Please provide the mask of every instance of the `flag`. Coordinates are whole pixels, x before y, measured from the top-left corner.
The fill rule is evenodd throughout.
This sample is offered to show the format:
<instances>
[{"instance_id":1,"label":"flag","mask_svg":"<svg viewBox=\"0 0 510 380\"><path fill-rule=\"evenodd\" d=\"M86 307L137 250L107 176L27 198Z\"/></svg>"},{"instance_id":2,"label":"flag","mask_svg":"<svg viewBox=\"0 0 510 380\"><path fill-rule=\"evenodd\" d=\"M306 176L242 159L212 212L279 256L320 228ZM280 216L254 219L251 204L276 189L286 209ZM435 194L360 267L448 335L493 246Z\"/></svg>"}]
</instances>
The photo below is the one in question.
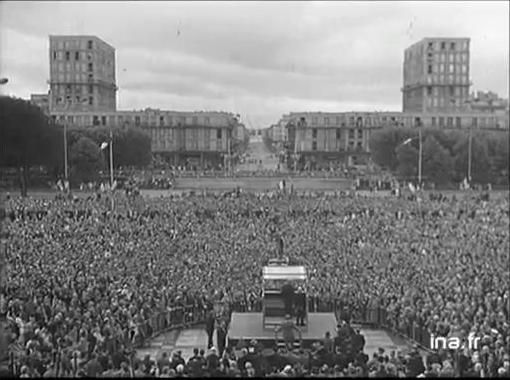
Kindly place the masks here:
<instances>
[{"instance_id":1,"label":"flag","mask_svg":"<svg viewBox=\"0 0 510 380\"><path fill-rule=\"evenodd\" d=\"M112 190L115 190L117 186L117 181L115 180L113 181Z\"/></svg>"},{"instance_id":2,"label":"flag","mask_svg":"<svg viewBox=\"0 0 510 380\"><path fill-rule=\"evenodd\" d=\"M415 186L411 183L409 181L408 185L411 192L414 193L416 192L416 190Z\"/></svg>"},{"instance_id":3,"label":"flag","mask_svg":"<svg viewBox=\"0 0 510 380\"><path fill-rule=\"evenodd\" d=\"M101 150L103 150L107 148L109 144L107 143L109 142L103 142L100 147Z\"/></svg>"},{"instance_id":4,"label":"flag","mask_svg":"<svg viewBox=\"0 0 510 380\"><path fill-rule=\"evenodd\" d=\"M411 138L409 138L405 140L402 144L402 145L406 145L410 143L413 139Z\"/></svg>"}]
</instances>

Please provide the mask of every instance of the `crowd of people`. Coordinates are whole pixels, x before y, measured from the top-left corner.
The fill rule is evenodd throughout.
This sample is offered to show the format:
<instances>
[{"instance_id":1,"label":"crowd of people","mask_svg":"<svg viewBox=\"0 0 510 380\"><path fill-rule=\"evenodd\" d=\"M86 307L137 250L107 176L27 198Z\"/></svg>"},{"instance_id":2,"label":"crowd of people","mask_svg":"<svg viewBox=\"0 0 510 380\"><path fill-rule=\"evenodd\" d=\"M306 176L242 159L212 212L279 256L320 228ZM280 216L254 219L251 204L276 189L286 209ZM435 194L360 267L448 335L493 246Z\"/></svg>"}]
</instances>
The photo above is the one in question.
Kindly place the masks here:
<instances>
[{"instance_id":1,"label":"crowd of people","mask_svg":"<svg viewBox=\"0 0 510 380\"><path fill-rule=\"evenodd\" d=\"M116 195L114 210L107 194L71 200L63 198L53 200L9 199L6 204L6 217L3 226L8 268L7 277L1 292L1 312L9 327L9 353L20 363L18 376L28 377L77 374L81 376L127 376L157 373L161 377L203 374L204 367L208 374L297 376L305 374L320 376L349 375L389 376L398 374L430 376L447 373L474 376L510 376L510 352L509 201L507 196L481 198L479 192L461 197L439 195L410 199L401 197L311 196L276 194L269 196L237 192L229 196L194 196L136 201L120 192ZM249 346L241 348L241 356L226 348L222 354L198 351L191 363L178 358L168 358L169 366L136 360L134 353L135 344L150 334L139 326L153 315L177 306L192 305L198 310L209 310L217 299L249 310L256 308L262 297L262 266L277 253L280 236L285 241L285 254L292 263L308 268L307 294L319 310L339 301L354 313L380 307L387 311L387 319L394 328L405 331L407 326L418 323L434 335L466 338L470 333L481 338L479 348L463 348L456 356L447 350L433 353L421 369L412 355L400 358L384 352L364 361L357 357L347 362L320 353L333 353L327 343L319 344L305 363L279 359L265 366L255 359L245 359L251 354ZM278 358L283 355L276 350L272 355Z\"/></svg>"}]
</instances>

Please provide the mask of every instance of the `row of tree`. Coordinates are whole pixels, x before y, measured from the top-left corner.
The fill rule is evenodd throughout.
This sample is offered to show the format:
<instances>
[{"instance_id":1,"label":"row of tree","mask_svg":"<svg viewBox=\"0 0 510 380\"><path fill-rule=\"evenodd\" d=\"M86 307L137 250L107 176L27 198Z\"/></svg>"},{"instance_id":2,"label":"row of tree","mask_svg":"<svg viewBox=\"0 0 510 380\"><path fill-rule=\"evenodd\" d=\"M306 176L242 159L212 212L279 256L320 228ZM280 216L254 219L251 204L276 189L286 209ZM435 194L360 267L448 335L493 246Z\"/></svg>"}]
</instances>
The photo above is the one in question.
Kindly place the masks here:
<instances>
[{"instance_id":1,"label":"row of tree","mask_svg":"<svg viewBox=\"0 0 510 380\"><path fill-rule=\"evenodd\" d=\"M422 177L424 181L442 185L456 184L468 177L470 142L470 132L457 130L422 129ZM373 161L380 166L389 170L399 178L412 179L417 180L419 160L419 134L416 129L402 128L394 128L375 131L369 141ZM476 130L471 133L471 183L486 184L508 185L509 175L509 140L508 131L497 132Z\"/></svg>"},{"instance_id":2,"label":"row of tree","mask_svg":"<svg viewBox=\"0 0 510 380\"><path fill-rule=\"evenodd\" d=\"M0 166L4 173L6 168L16 169L19 175L22 194L26 196L26 191L29 180L29 169L35 166L44 166L54 180L64 175L64 129L62 125L57 125L36 106L25 100L4 96L0 96L0 139L2 146L0 153ZM68 159L70 179L72 183L78 183L99 180L99 171L108 168L109 158L108 149L101 150L100 146L104 142L110 143L110 127L97 127L85 128L69 127L67 133ZM151 143L150 136L140 129L132 128L112 128L113 144L114 167L142 167L148 165L151 161Z\"/></svg>"}]
</instances>

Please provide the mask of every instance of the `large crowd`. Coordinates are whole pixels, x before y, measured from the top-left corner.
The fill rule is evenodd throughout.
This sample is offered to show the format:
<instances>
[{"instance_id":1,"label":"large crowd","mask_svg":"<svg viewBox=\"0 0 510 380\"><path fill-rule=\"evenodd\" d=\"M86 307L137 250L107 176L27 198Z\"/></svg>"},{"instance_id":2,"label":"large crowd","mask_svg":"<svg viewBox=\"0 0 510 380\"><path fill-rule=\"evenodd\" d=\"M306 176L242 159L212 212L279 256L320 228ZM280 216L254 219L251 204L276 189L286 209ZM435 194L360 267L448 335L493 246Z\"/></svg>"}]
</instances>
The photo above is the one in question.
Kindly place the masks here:
<instances>
[{"instance_id":1,"label":"large crowd","mask_svg":"<svg viewBox=\"0 0 510 380\"><path fill-rule=\"evenodd\" d=\"M23 377L52 376L126 376L157 375L161 377L214 375L337 376L435 376L453 374L478 377L510 376L509 197L483 197L473 191L468 196L434 195L410 199L405 197L305 196L294 194L232 194L228 196L194 196L136 201L122 193L116 196L114 210L106 194L71 200L63 198L53 200L9 199L6 204L6 217L3 227L8 263L7 280L2 289L1 311L9 326L10 353L20 364L17 374ZM345 362L327 339L316 346L304 364L277 351L262 365L261 354L248 344L237 353L231 350L198 352L187 362L177 354L154 362L137 360L133 354L134 344L146 334L139 326L152 315L176 306L193 304L198 309L209 310L217 299L254 309L262 297L261 267L277 254L279 237L285 241L285 254L291 262L308 268L307 292L319 309L339 300L354 313L380 306L387 311L389 324L401 330L414 323L424 326L431 334L450 337L467 337L470 333L482 338L478 349L463 348L457 356L445 349L430 355L422 369L411 354L403 358L393 353L381 352L372 358L354 357Z\"/></svg>"}]
</instances>

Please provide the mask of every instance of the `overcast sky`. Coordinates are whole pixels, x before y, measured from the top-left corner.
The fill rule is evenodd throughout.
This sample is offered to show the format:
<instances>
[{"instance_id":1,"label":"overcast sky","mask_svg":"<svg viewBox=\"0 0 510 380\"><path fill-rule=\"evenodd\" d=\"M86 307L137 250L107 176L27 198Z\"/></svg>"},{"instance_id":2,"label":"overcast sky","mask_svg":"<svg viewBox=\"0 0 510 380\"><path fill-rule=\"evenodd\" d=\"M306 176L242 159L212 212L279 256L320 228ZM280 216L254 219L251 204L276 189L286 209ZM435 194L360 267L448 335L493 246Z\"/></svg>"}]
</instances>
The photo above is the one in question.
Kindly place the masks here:
<instances>
[{"instance_id":1,"label":"overcast sky","mask_svg":"<svg viewBox=\"0 0 510 380\"><path fill-rule=\"evenodd\" d=\"M278 121L284 113L302 111L401 111L401 97L403 52L406 47L425 37L470 37L472 90L492 90L508 98L509 84L509 2L278 2L49 2L1 1L0 6L0 76L9 78L9 83L1 88L4 93L25 98L32 93L47 93L49 74L48 35L75 34L96 35L116 48L118 96L118 109L142 109L148 107L173 110L220 110L239 113L248 127L266 127Z\"/></svg>"}]
</instances>

